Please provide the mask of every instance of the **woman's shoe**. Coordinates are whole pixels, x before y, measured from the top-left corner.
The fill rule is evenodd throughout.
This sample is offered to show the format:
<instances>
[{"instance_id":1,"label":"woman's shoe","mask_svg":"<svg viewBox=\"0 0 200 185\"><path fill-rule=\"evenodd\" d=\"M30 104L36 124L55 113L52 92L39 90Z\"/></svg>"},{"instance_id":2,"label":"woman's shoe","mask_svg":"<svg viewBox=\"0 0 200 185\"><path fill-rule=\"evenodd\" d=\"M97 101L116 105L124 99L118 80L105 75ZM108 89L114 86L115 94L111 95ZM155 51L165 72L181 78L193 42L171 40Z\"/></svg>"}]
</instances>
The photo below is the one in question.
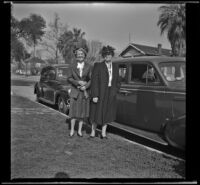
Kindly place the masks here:
<instances>
[{"instance_id":1,"label":"woman's shoe","mask_svg":"<svg viewBox=\"0 0 200 185\"><path fill-rule=\"evenodd\" d=\"M73 134L69 134L70 137L73 137L74 136L74 132Z\"/></svg>"},{"instance_id":2,"label":"woman's shoe","mask_svg":"<svg viewBox=\"0 0 200 185\"><path fill-rule=\"evenodd\" d=\"M78 133L76 134L80 137L83 137L83 135Z\"/></svg>"},{"instance_id":3,"label":"woman's shoe","mask_svg":"<svg viewBox=\"0 0 200 185\"><path fill-rule=\"evenodd\" d=\"M102 133L100 136L101 139L108 139L107 136L102 136Z\"/></svg>"}]
</instances>

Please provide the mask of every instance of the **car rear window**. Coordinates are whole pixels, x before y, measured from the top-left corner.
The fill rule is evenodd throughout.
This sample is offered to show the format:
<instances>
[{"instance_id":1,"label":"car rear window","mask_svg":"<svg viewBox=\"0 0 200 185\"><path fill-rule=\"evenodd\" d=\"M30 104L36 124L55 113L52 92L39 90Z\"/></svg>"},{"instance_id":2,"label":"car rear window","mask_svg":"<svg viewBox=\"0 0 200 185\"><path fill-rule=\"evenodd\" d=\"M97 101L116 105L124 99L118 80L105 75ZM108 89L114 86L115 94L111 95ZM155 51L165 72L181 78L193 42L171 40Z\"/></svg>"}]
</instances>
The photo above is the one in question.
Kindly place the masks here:
<instances>
[{"instance_id":1,"label":"car rear window","mask_svg":"<svg viewBox=\"0 0 200 185\"><path fill-rule=\"evenodd\" d=\"M59 67L61 68L57 68L57 74L58 78L67 78L69 73L69 68L67 67Z\"/></svg>"},{"instance_id":2,"label":"car rear window","mask_svg":"<svg viewBox=\"0 0 200 185\"><path fill-rule=\"evenodd\" d=\"M186 69L185 63L177 62L170 62L166 63L162 63L159 65L160 69L163 74L163 75L167 81L171 82L180 81L185 81L186 77L186 72L184 71L186 71L185 67Z\"/></svg>"}]
</instances>

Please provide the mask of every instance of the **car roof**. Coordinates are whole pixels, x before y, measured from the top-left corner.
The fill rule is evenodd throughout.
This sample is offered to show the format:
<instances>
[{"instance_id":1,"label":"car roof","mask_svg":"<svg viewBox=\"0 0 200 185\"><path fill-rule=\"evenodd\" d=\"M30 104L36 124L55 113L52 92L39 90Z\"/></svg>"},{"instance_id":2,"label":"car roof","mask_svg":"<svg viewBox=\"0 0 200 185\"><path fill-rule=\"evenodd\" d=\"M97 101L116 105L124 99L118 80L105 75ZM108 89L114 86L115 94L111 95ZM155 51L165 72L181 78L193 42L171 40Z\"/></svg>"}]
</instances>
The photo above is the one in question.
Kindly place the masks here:
<instances>
[{"instance_id":1,"label":"car roof","mask_svg":"<svg viewBox=\"0 0 200 185\"><path fill-rule=\"evenodd\" d=\"M123 62L142 61L149 61L157 63L162 62L177 61L185 62L185 57L175 57L159 56L142 56L138 57L134 57L124 58L121 57L113 60L114 63Z\"/></svg>"}]
</instances>

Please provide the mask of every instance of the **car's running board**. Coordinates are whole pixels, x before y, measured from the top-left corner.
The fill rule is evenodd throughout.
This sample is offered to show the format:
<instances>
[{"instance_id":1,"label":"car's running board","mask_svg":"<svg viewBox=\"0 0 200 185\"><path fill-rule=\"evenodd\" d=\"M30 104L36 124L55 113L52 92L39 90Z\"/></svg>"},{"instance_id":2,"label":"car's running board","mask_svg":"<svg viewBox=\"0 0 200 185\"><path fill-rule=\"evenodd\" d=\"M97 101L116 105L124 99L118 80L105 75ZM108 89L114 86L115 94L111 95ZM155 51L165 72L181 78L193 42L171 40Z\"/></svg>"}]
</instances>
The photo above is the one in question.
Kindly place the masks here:
<instances>
[{"instance_id":1,"label":"car's running board","mask_svg":"<svg viewBox=\"0 0 200 185\"><path fill-rule=\"evenodd\" d=\"M38 99L46 103L54 105L55 103L49 100L47 100L41 97L38 98Z\"/></svg>"},{"instance_id":2,"label":"car's running board","mask_svg":"<svg viewBox=\"0 0 200 185\"><path fill-rule=\"evenodd\" d=\"M146 131L140 129L134 128L133 127L122 124L115 122L111 122L113 123L109 123L108 125L121 129L125 131L139 136L152 141L159 143L163 145L168 145L168 143L164 140L156 133L154 133Z\"/></svg>"}]
</instances>

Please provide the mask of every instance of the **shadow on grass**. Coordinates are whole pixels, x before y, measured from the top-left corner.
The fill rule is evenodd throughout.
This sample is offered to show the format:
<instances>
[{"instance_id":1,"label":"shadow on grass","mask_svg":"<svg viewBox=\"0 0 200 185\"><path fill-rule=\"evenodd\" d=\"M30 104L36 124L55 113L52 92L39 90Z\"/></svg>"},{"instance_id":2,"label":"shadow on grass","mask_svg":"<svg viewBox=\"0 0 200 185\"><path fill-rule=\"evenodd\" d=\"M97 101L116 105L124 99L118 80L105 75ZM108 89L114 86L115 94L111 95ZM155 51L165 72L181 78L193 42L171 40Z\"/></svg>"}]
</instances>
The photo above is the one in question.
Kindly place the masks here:
<instances>
[{"instance_id":1,"label":"shadow on grass","mask_svg":"<svg viewBox=\"0 0 200 185\"><path fill-rule=\"evenodd\" d=\"M173 165L173 167L176 173L180 175L181 177L185 178L185 163L181 161L176 165Z\"/></svg>"},{"instance_id":2,"label":"shadow on grass","mask_svg":"<svg viewBox=\"0 0 200 185\"><path fill-rule=\"evenodd\" d=\"M172 166L174 170L174 172L181 176L183 178L185 178L185 162L183 161L177 160L177 163ZM170 159L171 159L171 158L164 155L163 154L163 158Z\"/></svg>"},{"instance_id":3,"label":"shadow on grass","mask_svg":"<svg viewBox=\"0 0 200 185\"><path fill-rule=\"evenodd\" d=\"M70 177L67 173L63 172L59 172L55 174L54 178L62 178L63 179L70 178Z\"/></svg>"}]
</instances>

